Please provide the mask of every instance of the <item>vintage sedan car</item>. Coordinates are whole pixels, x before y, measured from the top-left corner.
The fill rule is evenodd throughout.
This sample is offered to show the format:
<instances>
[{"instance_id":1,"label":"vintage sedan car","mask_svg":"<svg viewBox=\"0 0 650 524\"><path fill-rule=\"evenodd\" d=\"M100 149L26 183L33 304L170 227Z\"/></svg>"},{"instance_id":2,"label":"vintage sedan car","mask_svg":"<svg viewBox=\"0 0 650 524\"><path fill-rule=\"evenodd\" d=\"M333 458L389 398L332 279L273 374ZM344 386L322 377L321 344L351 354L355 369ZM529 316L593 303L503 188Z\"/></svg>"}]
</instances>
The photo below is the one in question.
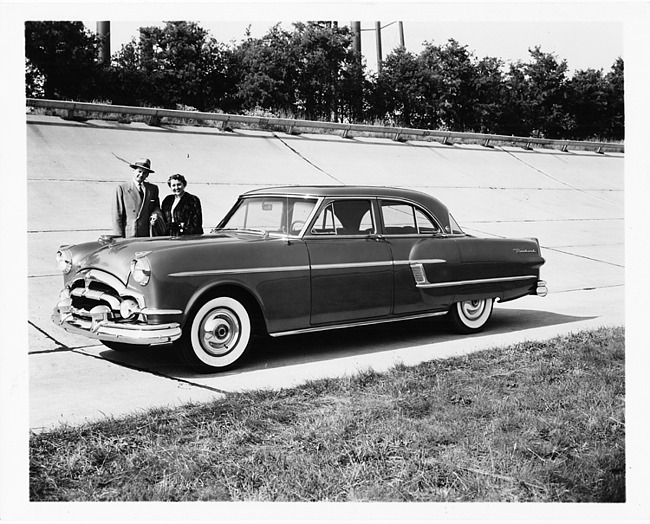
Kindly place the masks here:
<instances>
[{"instance_id":1,"label":"vintage sedan car","mask_svg":"<svg viewBox=\"0 0 650 524\"><path fill-rule=\"evenodd\" d=\"M255 335L279 336L448 314L451 324L463 334L480 331L491 316L494 300L505 302L528 295L547 295L546 283L540 279L540 268L544 263L537 239L477 238L463 232L444 204L429 194L397 188L344 186L293 186L259 189L242 194L223 220L207 235L122 239L107 234L95 242L61 247L56 256L65 285L52 317L54 322L69 331L98 340L114 350L173 343L183 361L200 371L211 372L229 368L242 361Z\"/></svg>"}]
</instances>

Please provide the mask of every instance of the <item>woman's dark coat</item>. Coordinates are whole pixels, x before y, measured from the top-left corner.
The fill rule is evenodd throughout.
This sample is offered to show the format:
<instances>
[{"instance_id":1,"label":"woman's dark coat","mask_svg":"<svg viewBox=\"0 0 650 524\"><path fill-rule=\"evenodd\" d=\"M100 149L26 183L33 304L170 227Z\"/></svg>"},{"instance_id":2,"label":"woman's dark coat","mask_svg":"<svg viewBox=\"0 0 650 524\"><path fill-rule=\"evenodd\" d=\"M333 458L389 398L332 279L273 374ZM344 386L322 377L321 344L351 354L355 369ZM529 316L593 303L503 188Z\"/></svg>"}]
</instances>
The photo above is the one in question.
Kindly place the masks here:
<instances>
[{"instance_id":1,"label":"woman's dark coat","mask_svg":"<svg viewBox=\"0 0 650 524\"><path fill-rule=\"evenodd\" d=\"M174 195L169 195L163 200L161 208L169 232L174 233L173 228L180 226L178 233L182 235L199 234L203 234L202 219L202 212L200 198L185 191L174 211L173 216L171 210L174 203Z\"/></svg>"}]
</instances>

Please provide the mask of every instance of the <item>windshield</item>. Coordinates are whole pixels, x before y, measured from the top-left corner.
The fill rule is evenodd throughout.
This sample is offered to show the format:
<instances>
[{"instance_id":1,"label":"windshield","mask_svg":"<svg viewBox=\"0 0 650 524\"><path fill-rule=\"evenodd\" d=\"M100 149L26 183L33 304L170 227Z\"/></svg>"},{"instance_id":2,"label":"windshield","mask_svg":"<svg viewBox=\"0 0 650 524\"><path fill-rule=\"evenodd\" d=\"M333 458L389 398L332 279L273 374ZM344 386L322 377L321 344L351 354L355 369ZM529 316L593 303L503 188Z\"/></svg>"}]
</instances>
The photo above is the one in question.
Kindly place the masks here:
<instances>
[{"instance_id":1,"label":"windshield","mask_svg":"<svg viewBox=\"0 0 650 524\"><path fill-rule=\"evenodd\" d=\"M241 198L216 229L225 229L244 230L273 235L298 235L305 225L317 202L315 198L280 197L272 196L257 196Z\"/></svg>"}]
</instances>

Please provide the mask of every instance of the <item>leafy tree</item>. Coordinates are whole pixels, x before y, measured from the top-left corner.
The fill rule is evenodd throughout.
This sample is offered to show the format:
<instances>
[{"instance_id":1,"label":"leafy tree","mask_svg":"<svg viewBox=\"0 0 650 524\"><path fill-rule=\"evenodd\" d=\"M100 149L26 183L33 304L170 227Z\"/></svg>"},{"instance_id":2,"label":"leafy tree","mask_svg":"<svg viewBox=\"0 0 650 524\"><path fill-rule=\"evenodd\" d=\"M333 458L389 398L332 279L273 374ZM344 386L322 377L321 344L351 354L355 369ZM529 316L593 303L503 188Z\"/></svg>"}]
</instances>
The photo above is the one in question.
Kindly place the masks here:
<instances>
[{"instance_id":1,"label":"leafy tree","mask_svg":"<svg viewBox=\"0 0 650 524\"><path fill-rule=\"evenodd\" d=\"M485 57L475 64L474 87L474 116L473 127L474 131L484 133L500 133L500 120L506 94L505 80L502 72L503 62L496 58Z\"/></svg>"},{"instance_id":2,"label":"leafy tree","mask_svg":"<svg viewBox=\"0 0 650 524\"><path fill-rule=\"evenodd\" d=\"M353 51L349 51L351 58L347 59L341 69L339 81L339 108L338 112L341 119L350 122L363 122L368 109L368 101L371 95L372 89L371 81L364 76L364 67L361 56Z\"/></svg>"},{"instance_id":3,"label":"leafy tree","mask_svg":"<svg viewBox=\"0 0 650 524\"><path fill-rule=\"evenodd\" d=\"M45 98L52 99L92 100L96 97L98 85L97 79L100 68L98 64L98 38L87 30L81 21L26 21L25 27L26 84L28 91L37 77L42 78L42 93Z\"/></svg>"},{"instance_id":4,"label":"leafy tree","mask_svg":"<svg viewBox=\"0 0 650 524\"><path fill-rule=\"evenodd\" d=\"M611 70L605 77L608 87L608 109L607 118L609 125L607 136L612 139L621 140L624 138L624 127L625 123L624 110L624 63L623 59L619 57L612 66Z\"/></svg>"},{"instance_id":5,"label":"leafy tree","mask_svg":"<svg viewBox=\"0 0 650 524\"><path fill-rule=\"evenodd\" d=\"M235 59L241 68L236 82L237 88L236 96L243 110L250 110L261 108L286 113L292 113L296 107L296 89L298 65L296 54L291 52L290 40L291 36L289 32L282 30L278 24L270 29L262 38L253 38L249 36L238 48L234 50Z\"/></svg>"},{"instance_id":6,"label":"leafy tree","mask_svg":"<svg viewBox=\"0 0 650 524\"><path fill-rule=\"evenodd\" d=\"M315 120L361 122L375 119L399 126L559 138L622 139L624 135L624 61L619 57L608 74L591 69L576 72L569 80L566 62L536 47L529 50L531 61L510 63L506 71L501 59L486 57L478 61L466 47L451 39L441 46L428 42L418 56L400 47L387 56L378 74L367 73L360 55L353 50L351 30L326 22L295 23L290 31L276 25L260 38L252 38L249 32L239 45L222 45L194 22L166 22L164 27L141 27L139 35L113 56L110 68L98 63L98 38L86 30L81 22L26 22L26 95L79 100L110 100L115 104L167 107L190 107L205 111L223 110L227 112L254 111Z\"/></svg>"},{"instance_id":7,"label":"leafy tree","mask_svg":"<svg viewBox=\"0 0 650 524\"><path fill-rule=\"evenodd\" d=\"M533 61L523 65L527 88L527 113L529 117L533 133L542 136L555 138L563 136L563 132L569 124L569 115L565 108L566 90L566 77L567 67L566 60L559 61L553 53L543 53L538 45L529 52Z\"/></svg>"},{"instance_id":8,"label":"leafy tree","mask_svg":"<svg viewBox=\"0 0 650 524\"><path fill-rule=\"evenodd\" d=\"M134 38L128 43L123 45L119 52L113 55L112 62L108 75L110 79L105 88L106 98L118 105L124 105L143 106L150 105L147 101L150 78L148 73L140 67L140 50Z\"/></svg>"},{"instance_id":9,"label":"leafy tree","mask_svg":"<svg viewBox=\"0 0 650 524\"><path fill-rule=\"evenodd\" d=\"M583 71L577 71L567 84L567 109L570 113L572 118L572 126L567 132L567 138L582 139L601 139L607 134L609 126L608 117L608 86L601 70L588 69Z\"/></svg>"},{"instance_id":10,"label":"leafy tree","mask_svg":"<svg viewBox=\"0 0 650 524\"><path fill-rule=\"evenodd\" d=\"M307 23L295 23L292 31L283 30L277 25L261 38L249 38L235 51L242 68L238 83L238 95L243 108L248 110L259 108L310 119L338 120L344 115L358 114L362 107L362 99L354 100L355 96L363 93L362 73L363 69L353 51L349 29L311 22Z\"/></svg>"},{"instance_id":11,"label":"leafy tree","mask_svg":"<svg viewBox=\"0 0 650 524\"><path fill-rule=\"evenodd\" d=\"M519 136L530 136L535 128L533 122L532 113L532 109L529 103L529 86L524 64L519 61L509 64L509 68L504 78L504 96L499 117L499 134Z\"/></svg>"},{"instance_id":12,"label":"leafy tree","mask_svg":"<svg viewBox=\"0 0 650 524\"><path fill-rule=\"evenodd\" d=\"M26 97L31 98L44 98L44 88L45 76L25 57Z\"/></svg>"},{"instance_id":13,"label":"leafy tree","mask_svg":"<svg viewBox=\"0 0 650 524\"><path fill-rule=\"evenodd\" d=\"M377 116L401 127L420 126L425 125L422 118L425 109L423 105L424 96L422 72L418 61L415 55L409 52L403 47L399 47L382 62L382 66L376 81L377 88L374 100L374 109Z\"/></svg>"},{"instance_id":14,"label":"leafy tree","mask_svg":"<svg viewBox=\"0 0 650 524\"><path fill-rule=\"evenodd\" d=\"M430 43L425 43L425 47L419 57L422 66L427 95L431 105L427 112L432 125L438 123L447 129L459 131L472 130L475 125L475 113L476 94L475 90L476 69L472 61L474 56L467 50L467 46L461 46L455 39L449 39L445 46L437 46Z\"/></svg>"},{"instance_id":15,"label":"leafy tree","mask_svg":"<svg viewBox=\"0 0 650 524\"><path fill-rule=\"evenodd\" d=\"M149 105L165 107L188 106L204 111L211 110L224 94L224 73L223 61L225 50L203 29L193 22L166 22L165 27L141 27L138 41L133 40L121 49L114 59L113 76L113 98L119 100L136 100Z\"/></svg>"},{"instance_id":16,"label":"leafy tree","mask_svg":"<svg viewBox=\"0 0 650 524\"><path fill-rule=\"evenodd\" d=\"M327 120L338 121L342 110L339 103L343 88L343 81L353 77L345 75L358 70L358 60L352 49L352 37L347 28L332 27L315 23L295 23L290 45L298 52L298 88L304 105L303 110L306 118L321 118ZM348 81L347 86L349 91L350 86Z\"/></svg>"}]
</instances>

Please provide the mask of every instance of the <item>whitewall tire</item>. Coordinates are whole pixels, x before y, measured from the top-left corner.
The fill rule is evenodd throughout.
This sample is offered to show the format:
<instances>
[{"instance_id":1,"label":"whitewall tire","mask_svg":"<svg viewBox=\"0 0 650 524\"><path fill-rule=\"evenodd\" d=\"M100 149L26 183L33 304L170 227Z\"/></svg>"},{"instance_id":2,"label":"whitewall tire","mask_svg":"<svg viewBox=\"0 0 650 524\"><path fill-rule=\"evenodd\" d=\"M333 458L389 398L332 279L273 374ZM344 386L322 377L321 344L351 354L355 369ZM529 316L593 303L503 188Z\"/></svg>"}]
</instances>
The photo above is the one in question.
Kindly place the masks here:
<instances>
[{"instance_id":1,"label":"whitewall tire","mask_svg":"<svg viewBox=\"0 0 650 524\"><path fill-rule=\"evenodd\" d=\"M199 308L185 326L183 335L178 344L183 360L198 370L206 372L215 371L221 371L232 367L242 359L251 345L252 335L252 325L250 315L245 306L236 299L229 297L218 297L209 300Z\"/></svg>"},{"instance_id":2,"label":"whitewall tire","mask_svg":"<svg viewBox=\"0 0 650 524\"><path fill-rule=\"evenodd\" d=\"M493 298L481 299L454 303L449 313L452 324L455 329L462 333L472 333L480 331L485 325L490 318L493 308Z\"/></svg>"}]
</instances>

